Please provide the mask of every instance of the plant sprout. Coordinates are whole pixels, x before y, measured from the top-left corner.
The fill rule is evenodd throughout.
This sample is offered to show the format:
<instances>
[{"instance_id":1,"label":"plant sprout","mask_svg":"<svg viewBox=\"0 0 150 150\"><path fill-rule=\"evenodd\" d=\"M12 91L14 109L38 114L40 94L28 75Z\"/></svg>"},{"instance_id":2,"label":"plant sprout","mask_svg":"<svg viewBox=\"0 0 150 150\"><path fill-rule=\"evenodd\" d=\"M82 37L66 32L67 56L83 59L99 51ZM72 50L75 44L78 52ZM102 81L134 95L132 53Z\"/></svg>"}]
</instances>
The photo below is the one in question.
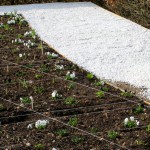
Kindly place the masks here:
<instances>
[{"instance_id":1,"label":"plant sprout","mask_svg":"<svg viewBox=\"0 0 150 150\"><path fill-rule=\"evenodd\" d=\"M105 97L105 93L103 91L100 91L96 92L96 97L100 98L104 98Z\"/></svg>"},{"instance_id":2,"label":"plant sprout","mask_svg":"<svg viewBox=\"0 0 150 150\"><path fill-rule=\"evenodd\" d=\"M69 97L65 99L64 103L67 105L75 106L78 102L75 98L71 97Z\"/></svg>"},{"instance_id":3,"label":"plant sprout","mask_svg":"<svg viewBox=\"0 0 150 150\"><path fill-rule=\"evenodd\" d=\"M108 131L108 136L107 134L108 138L112 139L116 139L118 135L118 133L114 131Z\"/></svg>"}]
</instances>

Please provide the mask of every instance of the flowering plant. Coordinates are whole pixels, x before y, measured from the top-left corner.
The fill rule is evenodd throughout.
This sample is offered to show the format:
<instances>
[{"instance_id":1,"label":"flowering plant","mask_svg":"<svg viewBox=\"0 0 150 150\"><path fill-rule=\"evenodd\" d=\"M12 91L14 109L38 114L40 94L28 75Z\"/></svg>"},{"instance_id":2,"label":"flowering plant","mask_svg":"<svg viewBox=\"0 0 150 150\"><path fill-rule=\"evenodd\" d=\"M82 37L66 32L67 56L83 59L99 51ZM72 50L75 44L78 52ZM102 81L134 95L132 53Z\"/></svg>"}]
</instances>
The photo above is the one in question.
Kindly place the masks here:
<instances>
[{"instance_id":1,"label":"flowering plant","mask_svg":"<svg viewBox=\"0 0 150 150\"><path fill-rule=\"evenodd\" d=\"M37 120L35 123L35 127L38 129L44 129L49 122L48 120Z\"/></svg>"},{"instance_id":2,"label":"flowering plant","mask_svg":"<svg viewBox=\"0 0 150 150\"><path fill-rule=\"evenodd\" d=\"M139 126L139 121L135 120L134 116L129 117L131 118L125 118L123 124L124 122L124 126L128 128L132 128L138 126Z\"/></svg>"}]
</instances>

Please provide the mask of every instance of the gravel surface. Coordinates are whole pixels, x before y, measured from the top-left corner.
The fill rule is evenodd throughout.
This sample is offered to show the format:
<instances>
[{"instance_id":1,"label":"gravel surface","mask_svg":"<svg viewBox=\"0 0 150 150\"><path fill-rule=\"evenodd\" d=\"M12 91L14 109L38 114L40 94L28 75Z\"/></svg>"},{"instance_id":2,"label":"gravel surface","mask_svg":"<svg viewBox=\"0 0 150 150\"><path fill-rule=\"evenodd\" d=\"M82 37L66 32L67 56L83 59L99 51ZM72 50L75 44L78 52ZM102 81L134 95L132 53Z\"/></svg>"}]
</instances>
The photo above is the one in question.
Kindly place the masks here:
<instances>
[{"instance_id":1,"label":"gravel surface","mask_svg":"<svg viewBox=\"0 0 150 150\"><path fill-rule=\"evenodd\" d=\"M30 24L37 32L41 38L60 53L70 60L89 71L95 74L97 77L113 81L126 82L136 87L144 89L143 95L150 99L150 30L145 28L130 21L105 10L94 4L89 2L85 2L81 3L61 3L39 4L26 5L14 6L0 6L0 14L4 12L16 10L24 15L24 17L28 20Z\"/></svg>"}]
</instances>

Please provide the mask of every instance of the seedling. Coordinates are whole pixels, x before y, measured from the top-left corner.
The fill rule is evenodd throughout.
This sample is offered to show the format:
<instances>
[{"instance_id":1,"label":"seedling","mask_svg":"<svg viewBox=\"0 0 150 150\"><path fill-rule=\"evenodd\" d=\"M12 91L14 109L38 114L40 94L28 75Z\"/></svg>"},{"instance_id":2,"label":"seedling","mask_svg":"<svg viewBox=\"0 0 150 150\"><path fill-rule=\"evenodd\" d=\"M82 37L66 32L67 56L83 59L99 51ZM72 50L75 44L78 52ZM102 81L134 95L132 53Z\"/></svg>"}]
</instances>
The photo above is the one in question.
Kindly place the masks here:
<instances>
[{"instance_id":1,"label":"seedling","mask_svg":"<svg viewBox=\"0 0 150 150\"><path fill-rule=\"evenodd\" d=\"M133 97L133 93L131 92L125 91L121 93L121 97L122 96L129 98Z\"/></svg>"},{"instance_id":2,"label":"seedling","mask_svg":"<svg viewBox=\"0 0 150 150\"><path fill-rule=\"evenodd\" d=\"M14 74L19 77L22 77L26 75L28 73L21 71L17 72Z\"/></svg>"},{"instance_id":3,"label":"seedling","mask_svg":"<svg viewBox=\"0 0 150 150\"><path fill-rule=\"evenodd\" d=\"M98 131L98 129L94 127L93 126L90 130L91 133L96 134Z\"/></svg>"},{"instance_id":4,"label":"seedling","mask_svg":"<svg viewBox=\"0 0 150 150\"><path fill-rule=\"evenodd\" d=\"M104 91L99 91L96 93L96 97L100 98L104 98L105 96L105 95Z\"/></svg>"},{"instance_id":5,"label":"seedling","mask_svg":"<svg viewBox=\"0 0 150 150\"><path fill-rule=\"evenodd\" d=\"M88 73L86 77L91 80L92 78L93 80L94 76L92 73Z\"/></svg>"},{"instance_id":6,"label":"seedling","mask_svg":"<svg viewBox=\"0 0 150 150\"><path fill-rule=\"evenodd\" d=\"M41 79L42 77L42 75L38 74L36 74L35 77L37 79Z\"/></svg>"},{"instance_id":7,"label":"seedling","mask_svg":"<svg viewBox=\"0 0 150 150\"><path fill-rule=\"evenodd\" d=\"M41 50L42 56L44 54L44 50L42 40L38 46L38 49Z\"/></svg>"},{"instance_id":8,"label":"seedling","mask_svg":"<svg viewBox=\"0 0 150 150\"><path fill-rule=\"evenodd\" d=\"M42 94L44 91L44 87L42 86L35 86L34 88L34 92L37 94Z\"/></svg>"},{"instance_id":9,"label":"seedling","mask_svg":"<svg viewBox=\"0 0 150 150\"><path fill-rule=\"evenodd\" d=\"M23 97L21 98L20 99L21 103L26 104L31 104L31 100L30 97Z\"/></svg>"},{"instance_id":10,"label":"seedling","mask_svg":"<svg viewBox=\"0 0 150 150\"><path fill-rule=\"evenodd\" d=\"M118 137L118 133L114 131L108 131L108 136L107 134L108 138L112 139L116 139Z\"/></svg>"},{"instance_id":11,"label":"seedling","mask_svg":"<svg viewBox=\"0 0 150 150\"><path fill-rule=\"evenodd\" d=\"M148 125L147 126L146 131L149 132L150 132L150 124Z\"/></svg>"},{"instance_id":12,"label":"seedling","mask_svg":"<svg viewBox=\"0 0 150 150\"><path fill-rule=\"evenodd\" d=\"M143 141L141 140L137 140L135 141L136 145L145 145L147 144Z\"/></svg>"},{"instance_id":13,"label":"seedling","mask_svg":"<svg viewBox=\"0 0 150 150\"><path fill-rule=\"evenodd\" d=\"M40 71L43 72L48 72L49 70L49 69L46 64L42 64L40 68Z\"/></svg>"},{"instance_id":14,"label":"seedling","mask_svg":"<svg viewBox=\"0 0 150 150\"><path fill-rule=\"evenodd\" d=\"M23 88L28 88L29 84L29 82L25 80L20 80L20 84L21 84Z\"/></svg>"},{"instance_id":15,"label":"seedling","mask_svg":"<svg viewBox=\"0 0 150 150\"><path fill-rule=\"evenodd\" d=\"M76 125L77 127L78 119L75 117L71 118L70 118L68 122L68 124L75 127Z\"/></svg>"},{"instance_id":16,"label":"seedling","mask_svg":"<svg viewBox=\"0 0 150 150\"><path fill-rule=\"evenodd\" d=\"M72 97L67 97L69 98L66 98L64 103L67 105L74 106L79 102L74 98Z\"/></svg>"},{"instance_id":17,"label":"seedling","mask_svg":"<svg viewBox=\"0 0 150 150\"><path fill-rule=\"evenodd\" d=\"M58 54L47 52L44 54L47 55L47 59L49 60L54 59L58 57Z\"/></svg>"},{"instance_id":18,"label":"seedling","mask_svg":"<svg viewBox=\"0 0 150 150\"><path fill-rule=\"evenodd\" d=\"M4 105L0 103L0 112L4 110L5 109Z\"/></svg>"},{"instance_id":19,"label":"seedling","mask_svg":"<svg viewBox=\"0 0 150 150\"><path fill-rule=\"evenodd\" d=\"M34 148L38 150L44 150L45 149L43 144L40 143L34 146Z\"/></svg>"},{"instance_id":20,"label":"seedling","mask_svg":"<svg viewBox=\"0 0 150 150\"><path fill-rule=\"evenodd\" d=\"M106 83L102 80L95 82L95 85L98 86L102 86Z\"/></svg>"},{"instance_id":21,"label":"seedling","mask_svg":"<svg viewBox=\"0 0 150 150\"><path fill-rule=\"evenodd\" d=\"M70 132L66 129L58 129L60 130L56 131L56 134L61 137L67 136L69 133Z\"/></svg>"},{"instance_id":22,"label":"seedling","mask_svg":"<svg viewBox=\"0 0 150 150\"><path fill-rule=\"evenodd\" d=\"M67 85L68 90L74 89L76 85L75 83L69 83L68 87Z\"/></svg>"},{"instance_id":23,"label":"seedling","mask_svg":"<svg viewBox=\"0 0 150 150\"><path fill-rule=\"evenodd\" d=\"M136 114L143 113L144 111L144 110L143 106L139 105L137 107L133 109L133 113Z\"/></svg>"},{"instance_id":24,"label":"seedling","mask_svg":"<svg viewBox=\"0 0 150 150\"><path fill-rule=\"evenodd\" d=\"M109 91L109 88L105 87L102 87L101 90L107 92Z\"/></svg>"},{"instance_id":25,"label":"seedling","mask_svg":"<svg viewBox=\"0 0 150 150\"><path fill-rule=\"evenodd\" d=\"M79 136L75 136L71 138L71 140L72 142L77 144L78 143L82 142L84 139L83 137Z\"/></svg>"}]
</instances>

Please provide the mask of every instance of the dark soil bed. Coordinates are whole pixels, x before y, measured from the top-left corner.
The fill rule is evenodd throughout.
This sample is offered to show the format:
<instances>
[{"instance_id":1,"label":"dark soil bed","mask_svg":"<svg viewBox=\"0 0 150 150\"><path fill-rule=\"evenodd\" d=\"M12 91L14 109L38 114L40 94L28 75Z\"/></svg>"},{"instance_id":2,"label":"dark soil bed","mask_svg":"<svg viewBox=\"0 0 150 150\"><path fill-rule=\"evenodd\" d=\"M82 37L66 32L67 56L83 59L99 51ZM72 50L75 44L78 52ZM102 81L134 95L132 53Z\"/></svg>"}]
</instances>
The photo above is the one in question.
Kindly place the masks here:
<instances>
[{"instance_id":1,"label":"dark soil bed","mask_svg":"<svg viewBox=\"0 0 150 150\"><path fill-rule=\"evenodd\" d=\"M19 27L18 23L6 27L8 20L11 20L11 16L5 15L7 16L0 16L0 19L4 26L0 27L0 106L0 149L27 150L39 149L40 150L52 150L53 147L59 150L120 150L124 149L149 150L150 144L149 140L150 136L150 109L144 105L143 101L138 98L128 91L123 92L110 86L102 80L98 79L92 74L79 67L66 59L51 48L37 36L24 37L24 33L27 31L32 31L27 22ZM125 127L124 123L124 119L133 116L141 123L132 127ZM41 129L35 127L35 123L38 120L46 120L50 122ZM35 45L28 47L22 43L14 43L15 39L20 39L26 43L29 39ZM75 78L70 76L66 75L68 71L75 72ZM58 95L54 97L52 93L56 90ZM55 54L53 57L46 53ZM110 136L112 132L117 135ZM61 66L62 64L63 68L57 68Z\"/></svg>"}]
</instances>

